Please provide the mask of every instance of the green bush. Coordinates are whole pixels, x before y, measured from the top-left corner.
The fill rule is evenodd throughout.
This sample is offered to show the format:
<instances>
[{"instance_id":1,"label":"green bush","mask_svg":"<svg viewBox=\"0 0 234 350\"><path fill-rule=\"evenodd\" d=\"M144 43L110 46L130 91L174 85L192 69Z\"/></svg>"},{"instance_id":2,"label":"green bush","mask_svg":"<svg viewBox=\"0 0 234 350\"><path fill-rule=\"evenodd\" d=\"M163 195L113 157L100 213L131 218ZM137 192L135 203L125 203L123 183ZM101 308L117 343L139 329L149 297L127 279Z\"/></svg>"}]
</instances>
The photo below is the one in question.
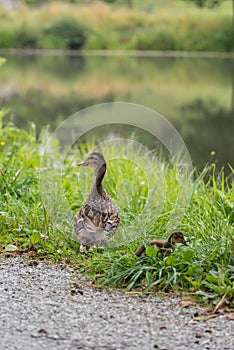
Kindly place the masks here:
<instances>
[{"instance_id":1,"label":"green bush","mask_svg":"<svg viewBox=\"0 0 234 350\"><path fill-rule=\"evenodd\" d=\"M16 47L16 41L17 43L16 36L16 31L12 26L8 25L5 25L1 26L0 44L0 48L9 48Z\"/></svg>"},{"instance_id":2,"label":"green bush","mask_svg":"<svg viewBox=\"0 0 234 350\"><path fill-rule=\"evenodd\" d=\"M154 27L156 28L150 28L146 30L142 31L133 39L134 43L136 49L141 50L174 50L176 47L176 39L173 33L171 33L170 29L162 28L158 28Z\"/></svg>"},{"instance_id":3,"label":"green bush","mask_svg":"<svg viewBox=\"0 0 234 350\"><path fill-rule=\"evenodd\" d=\"M87 49L99 50L112 49L118 49L119 47L119 39L117 34L112 32L110 33L107 34L109 35L105 35L105 33L95 33L89 36L87 43L85 47Z\"/></svg>"},{"instance_id":4,"label":"green bush","mask_svg":"<svg viewBox=\"0 0 234 350\"><path fill-rule=\"evenodd\" d=\"M36 48L37 46L38 39L40 35L40 29L39 29L36 31L32 28L27 25L23 24L17 31L16 36L16 47L27 48Z\"/></svg>"},{"instance_id":5,"label":"green bush","mask_svg":"<svg viewBox=\"0 0 234 350\"><path fill-rule=\"evenodd\" d=\"M41 41L52 44L53 48L60 48L64 49L77 50L83 48L86 42L87 38L87 31L84 25L71 17L62 17L51 23L44 31L45 36Z\"/></svg>"},{"instance_id":6,"label":"green bush","mask_svg":"<svg viewBox=\"0 0 234 350\"><path fill-rule=\"evenodd\" d=\"M40 37L41 33L41 29L39 26L36 30L36 28L32 28L32 26L27 23L24 23L20 24L14 24L16 25L5 24L1 27L0 46L2 48L36 48L38 45L38 41Z\"/></svg>"},{"instance_id":7,"label":"green bush","mask_svg":"<svg viewBox=\"0 0 234 350\"><path fill-rule=\"evenodd\" d=\"M226 51L230 52L234 50L234 26L233 26L230 24L229 26L225 26L222 30L215 34L214 39L214 46L219 48L220 51Z\"/></svg>"}]
</instances>

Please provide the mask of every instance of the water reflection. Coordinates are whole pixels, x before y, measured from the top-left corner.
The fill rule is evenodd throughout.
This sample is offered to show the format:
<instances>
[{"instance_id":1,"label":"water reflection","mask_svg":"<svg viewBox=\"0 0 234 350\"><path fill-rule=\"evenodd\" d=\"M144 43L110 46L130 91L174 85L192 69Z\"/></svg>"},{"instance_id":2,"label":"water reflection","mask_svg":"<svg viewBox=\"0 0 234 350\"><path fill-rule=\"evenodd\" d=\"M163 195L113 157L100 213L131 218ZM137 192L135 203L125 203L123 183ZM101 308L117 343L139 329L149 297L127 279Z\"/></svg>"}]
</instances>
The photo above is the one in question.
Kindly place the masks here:
<instances>
[{"instance_id":1,"label":"water reflection","mask_svg":"<svg viewBox=\"0 0 234 350\"><path fill-rule=\"evenodd\" d=\"M226 109L217 104L217 102L213 100L208 101L200 99L197 99L182 107L182 116L184 116L185 123L182 127L182 131L185 142L189 149L194 150L193 155L195 164L205 164L207 161L207 154L203 151L209 149L214 155L219 168L221 164L227 168L228 163L234 164L234 142L233 138L234 128L234 111L232 106L228 109Z\"/></svg>"},{"instance_id":2,"label":"water reflection","mask_svg":"<svg viewBox=\"0 0 234 350\"><path fill-rule=\"evenodd\" d=\"M0 69L0 96L1 106L10 107L16 123L24 128L28 121L34 121L39 128L50 123L52 129L69 116L82 109L99 103L116 101L133 102L152 108L162 114L173 123L182 135L189 149L194 163L200 167L210 159L210 151L215 150L219 165L230 163L234 164L233 111L233 61L227 59L169 58L115 57L56 57L50 56L34 57L8 56L6 64ZM147 135L138 135L149 147L155 147L155 141ZM114 132L120 135L123 131L119 126ZM130 134L135 130L123 130ZM95 135L100 135L99 130Z\"/></svg>"}]
</instances>

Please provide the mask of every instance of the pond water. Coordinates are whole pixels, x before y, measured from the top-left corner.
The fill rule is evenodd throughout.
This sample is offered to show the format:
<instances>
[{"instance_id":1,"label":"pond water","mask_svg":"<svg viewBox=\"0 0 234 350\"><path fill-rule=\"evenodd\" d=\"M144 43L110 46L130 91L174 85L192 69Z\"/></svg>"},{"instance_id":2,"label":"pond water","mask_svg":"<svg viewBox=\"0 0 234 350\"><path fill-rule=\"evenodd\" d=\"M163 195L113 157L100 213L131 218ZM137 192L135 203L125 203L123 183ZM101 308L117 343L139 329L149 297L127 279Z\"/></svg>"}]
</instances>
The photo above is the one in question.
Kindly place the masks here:
<instances>
[{"instance_id":1,"label":"pond water","mask_svg":"<svg viewBox=\"0 0 234 350\"><path fill-rule=\"evenodd\" d=\"M52 130L56 127L65 119L74 113L86 107L105 102L119 101L136 103L153 109L161 114L175 126L181 135L190 153L194 165L200 168L210 161L217 161L218 167L230 165L234 166L234 89L233 60L229 59L193 58L163 58L110 56L106 57L96 56L75 57L59 56L5 56L7 60L6 64L0 68L0 106L9 108L16 124L21 127L25 127L28 121L33 121L37 126L39 131L44 125L50 124ZM215 155L211 160L210 151L215 151ZM122 134L119 126L115 133ZM153 142L149 141L149 146L153 148Z\"/></svg>"}]
</instances>

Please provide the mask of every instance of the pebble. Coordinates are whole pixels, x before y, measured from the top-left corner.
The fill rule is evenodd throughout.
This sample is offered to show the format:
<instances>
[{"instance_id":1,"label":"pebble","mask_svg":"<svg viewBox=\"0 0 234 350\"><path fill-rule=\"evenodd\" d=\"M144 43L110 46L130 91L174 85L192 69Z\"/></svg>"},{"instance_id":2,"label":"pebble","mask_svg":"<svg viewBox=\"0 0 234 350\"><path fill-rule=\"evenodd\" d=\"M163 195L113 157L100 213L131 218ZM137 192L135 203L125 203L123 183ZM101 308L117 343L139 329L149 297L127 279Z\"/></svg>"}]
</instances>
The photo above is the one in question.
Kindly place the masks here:
<instances>
[{"instance_id":1,"label":"pebble","mask_svg":"<svg viewBox=\"0 0 234 350\"><path fill-rule=\"evenodd\" d=\"M156 295L138 295L130 296L118 291L112 293L86 286L78 281L79 276L75 276L72 272L56 265L51 266L41 262L30 264L21 257L0 257L0 350L41 350L45 349L54 350L92 350L121 350L130 349L139 350L150 349L169 350L197 349L234 350L234 321L227 319L224 315L220 315L208 321L193 322L193 315L201 313L201 307L194 305L181 311L180 298L176 297L170 297L161 299Z\"/></svg>"}]
</instances>

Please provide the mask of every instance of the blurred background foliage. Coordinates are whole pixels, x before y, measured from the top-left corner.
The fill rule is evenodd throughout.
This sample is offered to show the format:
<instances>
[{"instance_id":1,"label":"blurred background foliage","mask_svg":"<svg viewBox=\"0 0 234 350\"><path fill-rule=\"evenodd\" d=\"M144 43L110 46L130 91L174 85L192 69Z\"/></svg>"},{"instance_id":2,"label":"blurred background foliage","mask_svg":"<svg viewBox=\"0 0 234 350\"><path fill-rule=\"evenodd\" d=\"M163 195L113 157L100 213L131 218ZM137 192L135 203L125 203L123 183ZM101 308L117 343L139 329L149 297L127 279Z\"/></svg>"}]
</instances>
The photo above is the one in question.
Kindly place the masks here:
<instances>
[{"instance_id":1,"label":"blurred background foliage","mask_svg":"<svg viewBox=\"0 0 234 350\"><path fill-rule=\"evenodd\" d=\"M4 7L0 8L1 31L0 48L30 48L53 49L68 49L72 50L85 49L162 50L217 51L233 51L234 36L232 13L233 2L229 0L202 0L192 1L187 0L173 1L169 0L156 2L148 0L143 2L138 0L80 1L66 1L56 2L27 0L29 1L11 2L15 12Z\"/></svg>"}]
</instances>

